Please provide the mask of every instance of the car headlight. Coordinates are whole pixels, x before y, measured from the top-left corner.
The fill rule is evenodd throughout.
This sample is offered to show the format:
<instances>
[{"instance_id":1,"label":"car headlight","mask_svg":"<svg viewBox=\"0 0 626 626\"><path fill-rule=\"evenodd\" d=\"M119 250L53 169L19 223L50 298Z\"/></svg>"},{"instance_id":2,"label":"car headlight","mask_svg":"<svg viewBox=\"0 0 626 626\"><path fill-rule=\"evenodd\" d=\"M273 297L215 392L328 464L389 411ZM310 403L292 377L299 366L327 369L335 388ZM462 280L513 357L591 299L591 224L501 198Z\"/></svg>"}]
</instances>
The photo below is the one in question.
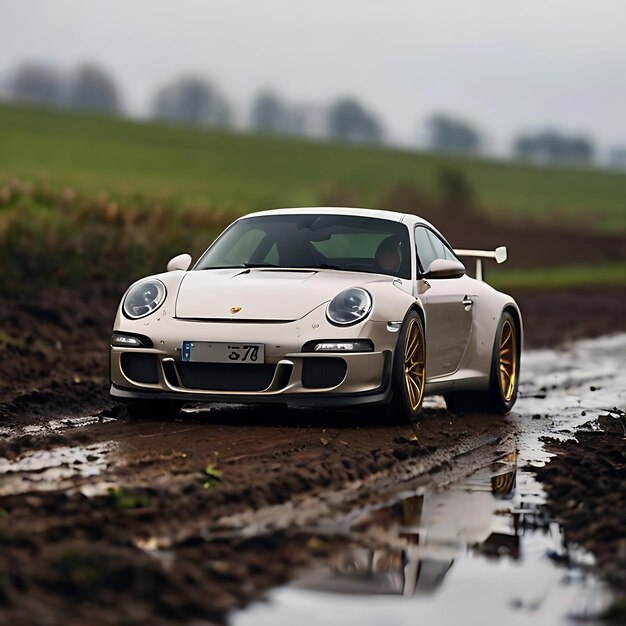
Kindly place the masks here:
<instances>
[{"instance_id":1,"label":"car headlight","mask_svg":"<svg viewBox=\"0 0 626 626\"><path fill-rule=\"evenodd\" d=\"M137 319L148 315L158 309L165 299L166 293L166 289L164 285L161 281L154 279L147 279L131 287L125 297L123 305L123 311L126 316L132 319Z\"/></svg>"},{"instance_id":2,"label":"car headlight","mask_svg":"<svg viewBox=\"0 0 626 626\"><path fill-rule=\"evenodd\" d=\"M343 291L333 298L329 304L327 310L327 316L330 322L334 324L343 326L357 323L362 320L370 313L372 306L372 297L368 292L360 288L351 288Z\"/></svg>"}]
</instances>

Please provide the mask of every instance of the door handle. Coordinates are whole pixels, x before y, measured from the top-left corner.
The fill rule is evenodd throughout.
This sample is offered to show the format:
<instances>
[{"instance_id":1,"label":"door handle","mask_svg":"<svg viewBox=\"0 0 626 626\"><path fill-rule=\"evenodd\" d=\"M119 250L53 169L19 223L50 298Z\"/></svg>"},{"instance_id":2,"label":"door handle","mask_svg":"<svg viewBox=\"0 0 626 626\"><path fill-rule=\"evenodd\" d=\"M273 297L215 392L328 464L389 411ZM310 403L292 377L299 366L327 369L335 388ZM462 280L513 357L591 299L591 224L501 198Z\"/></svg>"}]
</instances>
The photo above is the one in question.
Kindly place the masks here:
<instances>
[{"instance_id":1,"label":"door handle","mask_svg":"<svg viewBox=\"0 0 626 626\"><path fill-rule=\"evenodd\" d=\"M467 309L473 305L473 300L470 298L466 296L465 297L462 302L464 306Z\"/></svg>"}]
</instances>

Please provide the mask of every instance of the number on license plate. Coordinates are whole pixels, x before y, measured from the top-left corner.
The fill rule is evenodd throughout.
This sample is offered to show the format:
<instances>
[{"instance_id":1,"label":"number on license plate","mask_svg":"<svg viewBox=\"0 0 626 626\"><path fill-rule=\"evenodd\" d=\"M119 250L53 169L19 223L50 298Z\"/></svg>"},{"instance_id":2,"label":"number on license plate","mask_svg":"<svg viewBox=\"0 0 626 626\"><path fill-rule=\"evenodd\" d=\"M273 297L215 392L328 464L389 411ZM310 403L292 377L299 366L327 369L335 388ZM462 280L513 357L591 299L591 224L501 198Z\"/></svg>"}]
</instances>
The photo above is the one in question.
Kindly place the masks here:
<instances>
[{"instance_id":1,"label":"number on license plate","mask_svg":"<svg viewBox=\"0 0 626 626\"><path fill-rule=\"evenodd\" d=\"M182 360L189 362L226 363L255 364L264 364L264 344L219 342L198 342L184 341L182 345Z\"/></svg>"}]
</instances>

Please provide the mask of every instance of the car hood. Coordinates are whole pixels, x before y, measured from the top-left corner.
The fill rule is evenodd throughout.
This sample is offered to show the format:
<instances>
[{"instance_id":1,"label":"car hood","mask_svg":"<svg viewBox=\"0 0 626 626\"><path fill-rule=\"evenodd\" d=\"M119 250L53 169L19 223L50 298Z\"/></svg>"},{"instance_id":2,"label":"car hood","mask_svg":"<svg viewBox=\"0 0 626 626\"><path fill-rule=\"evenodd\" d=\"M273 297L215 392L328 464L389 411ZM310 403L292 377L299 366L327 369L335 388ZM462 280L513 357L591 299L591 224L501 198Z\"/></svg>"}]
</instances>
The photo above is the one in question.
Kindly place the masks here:
<instances>
[{"instance_id":1,"label":"car hood","mask_svg":"<svg viewBox=\"0 0 626 626\"><path fill-rule=\"evenodd\" d=\"M300 319L315 308L327 302L343 289L381 280L379 275L365 276L361 273L326 270L242 269L226 269L196 270L186 273L180 285L176 303L176 317L184 319L202 319L288 321Z\"/></svg>"}]
</instances>

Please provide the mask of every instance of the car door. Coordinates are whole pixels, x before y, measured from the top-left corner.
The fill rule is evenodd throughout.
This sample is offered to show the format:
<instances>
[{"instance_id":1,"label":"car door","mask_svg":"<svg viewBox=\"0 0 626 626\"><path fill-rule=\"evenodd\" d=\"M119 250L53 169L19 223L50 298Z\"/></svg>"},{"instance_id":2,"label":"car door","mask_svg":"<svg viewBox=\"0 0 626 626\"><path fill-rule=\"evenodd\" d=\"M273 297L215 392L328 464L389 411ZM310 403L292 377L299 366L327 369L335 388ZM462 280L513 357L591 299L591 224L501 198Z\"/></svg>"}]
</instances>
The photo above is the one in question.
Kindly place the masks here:
<instances>
[{"instance_id":1,"label":"car door","mask_svg":"<svg viewBox=\"0 0 626 626\"><path fill-rule=\"evenodd\" d=\"M426 313L427 379L439 377L451 374L457 370L470 340L473 322L472 279L466 276L458 278L435 278L421 279L418 274L416 292L423 304ZM419 273L425 273L434 259L458 260L447 244L436 233L425 226L418 225L415 229L415 242Z\"/></svg>"}]
</instances>

